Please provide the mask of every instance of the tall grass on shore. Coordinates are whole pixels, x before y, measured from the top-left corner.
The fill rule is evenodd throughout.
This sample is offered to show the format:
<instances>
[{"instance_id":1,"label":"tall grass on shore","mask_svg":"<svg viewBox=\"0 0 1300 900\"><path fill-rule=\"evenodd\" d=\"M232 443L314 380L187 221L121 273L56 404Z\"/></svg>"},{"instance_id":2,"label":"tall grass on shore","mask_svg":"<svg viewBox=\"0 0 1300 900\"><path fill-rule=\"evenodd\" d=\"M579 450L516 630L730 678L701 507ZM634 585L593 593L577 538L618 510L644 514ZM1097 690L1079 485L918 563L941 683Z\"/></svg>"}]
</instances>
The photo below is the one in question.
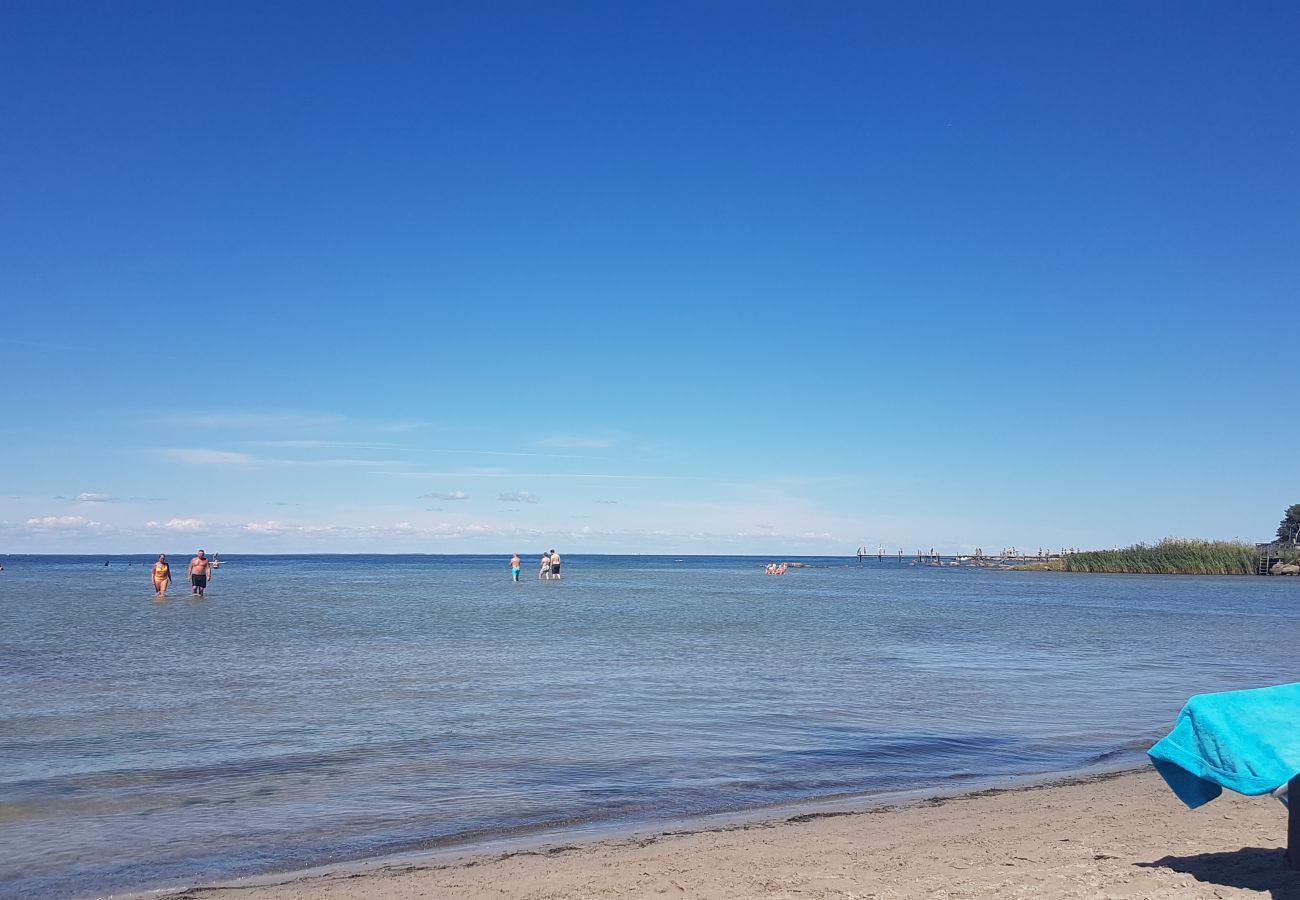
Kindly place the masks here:
<instances>
[{"instance_id":1,"label":"tall grass on shore","mask_svg":"<svg viewBox=\"0 0 1300 900\"><path fill-rule=\"evenodd\" d=\"M1155 545L1141 543L1122 549L1107 551L1090 551L1066 555L1061 562L1060 570L1073 572L1108 573L1211 575L1255 575L1258 553L1254 544L1236 542L1165 538Z\"/></svg>"}]
</instances>

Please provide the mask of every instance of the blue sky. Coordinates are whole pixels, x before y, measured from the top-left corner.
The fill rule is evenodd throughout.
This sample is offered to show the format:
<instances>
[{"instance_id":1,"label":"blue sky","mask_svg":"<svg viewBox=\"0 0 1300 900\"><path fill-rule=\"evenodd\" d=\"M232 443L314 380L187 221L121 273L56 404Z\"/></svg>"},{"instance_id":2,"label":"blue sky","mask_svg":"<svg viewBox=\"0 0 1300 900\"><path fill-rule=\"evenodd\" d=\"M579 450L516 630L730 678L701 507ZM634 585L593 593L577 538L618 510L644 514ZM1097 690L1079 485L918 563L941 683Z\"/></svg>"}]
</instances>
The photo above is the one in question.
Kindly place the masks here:
<instances>
[{"instance_id":1,"label":"blue sky","mask_svg":"<svg viewBox=\"0 0 1300 900\"><path fill-rule=\"evenodd\" d=\"M1290 3L374 3L10 3L0 11L0 372L0 552L314 551L851 553L859 545L954 550L1114 545L1174 535L1267 540L1296 493L1289 472L1300 444L1295 350L1300 333L1299 7Z\"/></svg>"}]
</instances>

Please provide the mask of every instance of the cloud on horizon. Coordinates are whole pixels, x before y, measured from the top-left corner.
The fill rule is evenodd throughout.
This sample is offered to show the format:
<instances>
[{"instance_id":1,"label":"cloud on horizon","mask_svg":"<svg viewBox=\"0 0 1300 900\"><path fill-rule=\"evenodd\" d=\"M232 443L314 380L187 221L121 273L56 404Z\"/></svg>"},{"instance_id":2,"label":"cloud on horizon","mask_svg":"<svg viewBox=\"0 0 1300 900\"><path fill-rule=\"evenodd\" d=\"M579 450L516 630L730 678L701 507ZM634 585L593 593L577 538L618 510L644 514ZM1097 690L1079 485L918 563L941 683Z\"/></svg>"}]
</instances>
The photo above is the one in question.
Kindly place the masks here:
<instances>
[{"instance_id":1,"label":"cloud on horizon","mask_svg":"<svg viewBox=\"0 0 1300 900\"><path fill-rule=\"evenodd\" d=\"M526 491L519 491L515 492L504 492L499 494L497 499L501 502L524 503L536 504L540 501L536 496Z\"/></svg>"},{"instance_id":2,"label":"cloud on horizon","mask_svg":"<svg viewBox=\"0 0 1300 900\"><path fill-rule=\"evenodd\" d=\"M84 492L76 495L75 500L79 502L94 503L101 503L116 502L118 498L106 493Z\"/></svg>"},{"instance_id":3,"label":"cloud on horizon","mask_svg":"<svg viewBox=\"0 0 1300 900\"><path fill-rule=\"evenodd\" d=\"M152 530L160 530L176 532L194 532L204 528L204 524L201 520L190 518L172 518L161 524L155 521L146 522L144 528Z\"/></svg>"},{"instance_id":4,"label":"cloud on horizon","mask_svg":"<svg viewBox=\"0 0 1300 900\"><path fill-rule=\"evenodd\" d=\"M470 495L463 491L455 491L451 492L433 492L418 496L417 499L434 499L450 501L461 501L470 499Z\"/></svg>"},{"instance_id":5,"label":"cloud on horizon","mask_svg":"<svg viewBox=\"0 0 1300 900\"><path fill-rule=\"evenodd\" d=\"M72 532L99 531L105 528L101 523L89 519L83 516L47 516L28 518L25 523L26 529L37 532Z\"/></svg>"}]
</instances>

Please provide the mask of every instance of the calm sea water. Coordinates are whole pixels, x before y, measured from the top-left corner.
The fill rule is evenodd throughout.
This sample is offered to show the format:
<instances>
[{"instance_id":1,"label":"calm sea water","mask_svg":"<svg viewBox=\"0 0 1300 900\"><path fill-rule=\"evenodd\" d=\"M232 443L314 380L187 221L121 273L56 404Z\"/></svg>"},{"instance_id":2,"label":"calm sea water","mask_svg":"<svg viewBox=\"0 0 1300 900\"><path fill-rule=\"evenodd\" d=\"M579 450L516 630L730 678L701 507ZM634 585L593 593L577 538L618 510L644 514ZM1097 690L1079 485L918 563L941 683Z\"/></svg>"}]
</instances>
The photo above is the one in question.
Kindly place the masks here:
<instances>
[{"instance_id":1,"label":"calm sea water","mask_svg":"<svg viewBox=\"0 0 1300 900\"><path fill-rule=\"evenodd\" d=\"M564 581L540 583L530 556L522 584L511 584L505 557L377 556L232 557L219 569L206 601L193 601L179 578L167 603L153 603L145 558L5 557L0 589L0 896L59 898L195 882L590 823L622 825L843 795L957 785L1134 758L1169 726L1188 694L1300 680L1300 665L1278 635L1294 632L1300 616L1300 579L1057 575L821 559L781 577L763 577L759 558L566 557Z\"/></svg>"}]
</instances>

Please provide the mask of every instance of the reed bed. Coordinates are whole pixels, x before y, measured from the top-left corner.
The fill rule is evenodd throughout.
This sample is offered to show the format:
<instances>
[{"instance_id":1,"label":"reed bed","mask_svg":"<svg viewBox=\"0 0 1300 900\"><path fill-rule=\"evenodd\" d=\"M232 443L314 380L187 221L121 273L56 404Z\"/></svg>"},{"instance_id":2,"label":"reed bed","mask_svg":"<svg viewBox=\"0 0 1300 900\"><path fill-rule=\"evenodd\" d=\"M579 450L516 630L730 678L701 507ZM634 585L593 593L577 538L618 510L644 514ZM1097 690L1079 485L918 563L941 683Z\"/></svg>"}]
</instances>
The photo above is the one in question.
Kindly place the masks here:
<instances>
[{"instance_id":1,"label":"reed bed","mask_svg":"<svg viewBox=\"0 0 1300 900\"><path fill-rule=\"evenodd\" d=\"M1254 544L1235 542L1166 538L1154 545L1140 543L1126 548L1106 551L1091 551L1069 554L1060 561L1060 570L1072 572L1192 575L1252 575L1256 573L1258 553Z\"/></svg>"}]
</instances>

